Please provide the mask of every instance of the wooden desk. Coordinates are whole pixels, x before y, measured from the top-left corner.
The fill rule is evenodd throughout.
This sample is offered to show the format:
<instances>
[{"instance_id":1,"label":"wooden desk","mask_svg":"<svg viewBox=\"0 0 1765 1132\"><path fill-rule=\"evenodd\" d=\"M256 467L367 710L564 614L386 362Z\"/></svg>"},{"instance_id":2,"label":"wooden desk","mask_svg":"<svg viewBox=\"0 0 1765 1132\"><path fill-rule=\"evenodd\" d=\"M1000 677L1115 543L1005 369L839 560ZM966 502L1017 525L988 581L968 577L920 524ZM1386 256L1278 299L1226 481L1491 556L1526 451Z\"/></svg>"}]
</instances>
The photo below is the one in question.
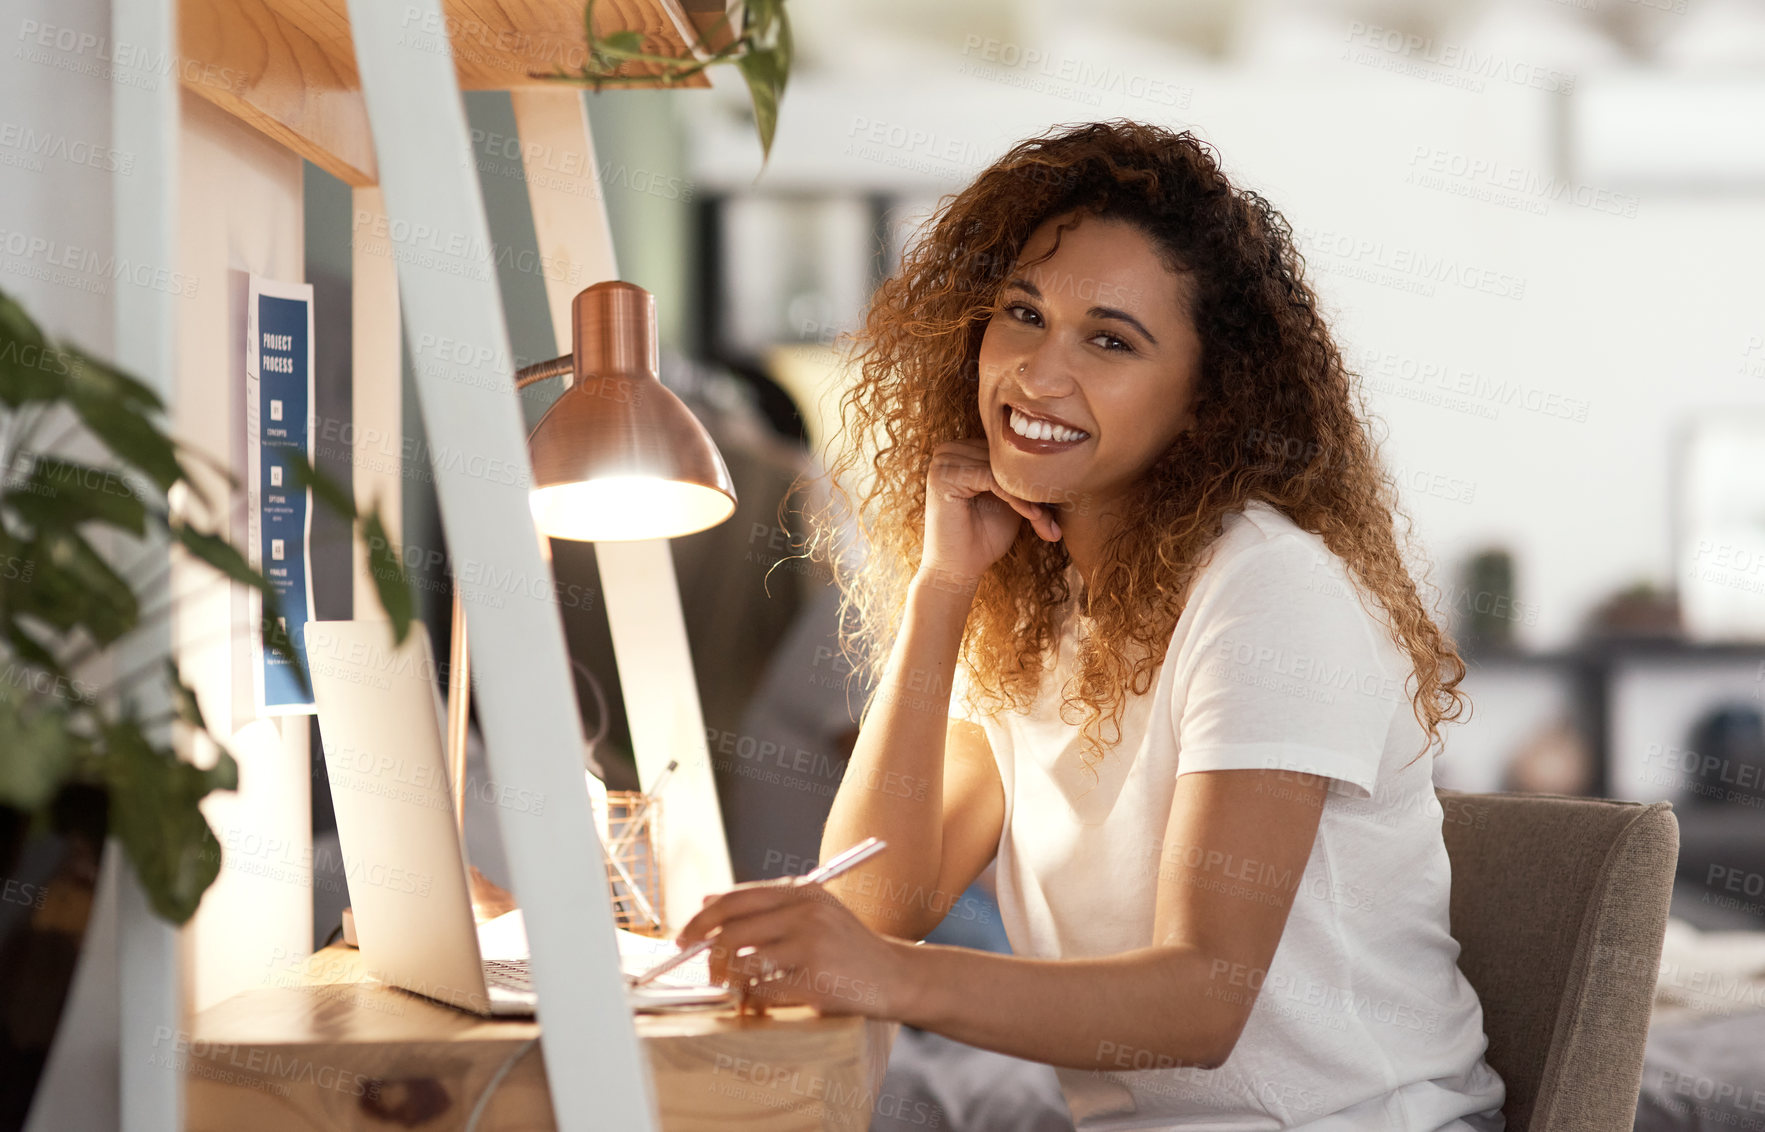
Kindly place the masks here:
<instances>
[{"instance_id":1,"label":"wooden desk","mask_svg":"<svg viewBox=\"0 0 1765 1132\"><path fill-rule=\"evenodd\" d=\"M163 1064L181 1066L187 1078L187 1132L330 1132L335 1129L461 1131L481 1104L478 1130L537 1132L554 1129L536 1021L480 1019L362 979L359 955L334 946L261 988L246 991L196 1016L188 1041L167 1042L153 1054ZM637 1016L637 1031L648 1055L665 1132L837 1129L864 1132L886 1064L895 1025L850 1017L820 1017L807 1008L789 1008L763 1019L737 1018L732 1011Z\"/></svg>"}]
</instances>

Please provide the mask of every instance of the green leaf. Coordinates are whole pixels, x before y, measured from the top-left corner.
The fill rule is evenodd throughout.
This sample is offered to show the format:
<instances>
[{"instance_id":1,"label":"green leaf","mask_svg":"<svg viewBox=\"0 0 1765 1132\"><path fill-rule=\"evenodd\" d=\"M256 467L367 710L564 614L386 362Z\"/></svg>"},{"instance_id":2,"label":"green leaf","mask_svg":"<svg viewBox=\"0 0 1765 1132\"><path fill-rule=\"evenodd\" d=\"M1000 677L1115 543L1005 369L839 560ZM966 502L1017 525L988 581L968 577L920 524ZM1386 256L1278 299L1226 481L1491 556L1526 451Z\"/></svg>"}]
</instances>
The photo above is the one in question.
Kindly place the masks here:
<instances>
[{"instance_id":1,"label":"green leaf","mask_svg":"<svg viewBox=\"0 0 1765 1132\"><path fill-rule=\"evenodd\" d=\"M72 364L67 355L50 343L36 324L16 301L0 291L0 401L14 409L28 402L57 400L65 393Z\"/></svg>"},{"instance_id":2,"label":"green leaf","mask_svg":"<svg viewBox=\"0 0 1765 1132\"><path fill-rule=\"evenodd\" d=\"M216 762L206 773L210 790L220 790L237 791L239 776L237 762L230 752L216 741Z\"/></svg>"},{"instance_id":3,"label":"green leaf","mask_svg":"<svg viewBox=\"0 0 1765 1132\"><path fill-rule=\"evenodd\" d=\"M5 503L23 520L39 531L94 521L123 529L138 537L145 532L147 508L132 486L113 470L65 461L50 456L37 456L25 481L4 493Z\"/></svg>"},{"instance_id":4,"label":"green leaf","mask_svg":"<svg viewBox=\"0 0 1765 1132\"><path fill-rule=\"evenodd\" d=\"M787 84L790 71L794 61L794 43L787 15L780 0L777 11L777 28L775 40L776 64L778 73L777 86L777 95L781 99Z\"/></svg>"},{"instance_id":5,"label":"green leaf","mask_svg":"<svg viewBox=\"0 0 1765 1132\"><path fill-rule=\"evenodd\" d=\"M794 46L784 0L749 0L746 6L748 50L735 61L749 88L757 130L763 153L762 172L769 159L771 145L775 136L778 112L793 60Z\"/></svg>"},{"instance_id":6,"label":"green leaf","mask_svg":"<svg viewBox=\"0 0 1765 1132\"><path fill-rule=\"evenodd\" d=\"M0 802L30 813L48 804L71 775L75 745L67 729L66 710L45 705L32 712L25 707L29 697L21 694L13 678L28 679L29 672L16 659L7 666L5 683L0 683L0 788Z\"/></svg>"},{"instance_id":7,"label":"green leaf","mask_svg":"<svg viewBox=\"0 0 1765 1132\"><path fill-rule=\"evenodd\" d=\"M81 535L72 530L50 529L24 545L23 556L35 566L29 579L8 585L8 614L29 614L64 632L77 628L86 630L99 645L110 644L134 628L140 615L137 600L130 586Z\"/></svg>"},{"instance_id":8,"label":"green leaf","mask_svg":"<svg viewBox=\"0 0 1765 1132\"><path fill-rule=\"evenodd\" d=\"M173 522L167 527L175 541L193 555L233 581L258 590L273 598L274 592L267 579L250 565L243 553L224 538L180 522Z\"/></svg>"},{"instance_id":9,"label":"green leaf","mask_svg":"<svg viewBox=\"0 0 1765 1132\"><path fill-rule=\"evenodd\" d=\"M410 584L397 549L390 540L377 506L369 510L365 515L359 514L352 498L343 487L311 466L301 454L295 453L289 455L289 467L296 481L311 489L316 499L338 512L359 522L362 540L367 546L370 570L373 576L379 601L394 627L395 641L402 644L414 617L415 603Z\"/></svg>"},{"instance_id":10,"label":"green leaf","mask_svg":"<svg viewBox=\"0 0 1765 1132\"><path fill-rule=\"evenodd\" d=\"M67 674L49 649L38 641L31 633L12 616L10 609L5 616L4 633L5 639L17 655L17 660L37 666L54 675L66 678Z\"/></svg>"},{"instance_id":11,"label":"green leaf","mask_svg":"<svg viewBox=\"0 0 1765 1132\"><path fill-rule=\"evenodd\" d=\"M150 386L85 351L72 347L63 347L75 363L73 376L75 386L95 395L127 404L145 413L157 413L163 411L164 405L159 396Z\"/></svg>"},{"instance_id":12,"label":"green leaf","mask_svg":"<svg viewBox=\"0 0 1765 1132\"><path fill-rule=\"evenodd\" d=\"M622 53L633 53L642 51L642 34L633 30L627 30L613 33L599 38L597 45L599 50Z\"/></svg>"},{"instance_id":13,"label":"green leaf","mask_svg":"<svg viewBox=\"0 0 1765 1132\"><path fill-rule=\"evenodd\" d=\"M134 720L124 719L103 728L107 756L104 761L110 800L110 830L124 848L157 915L177 925L188 921L220 870L220 847L199 808L200 800L212 790L236 788L238 766L223 752L213 768L205 770L178 759L171 750L153 747Z\"/></svg>"},{"instance_id":14,"label":"green leaf","mask_svg":"<svg viewBox=\"0 0 1765 1132\"><path fill-rule=\"evenodd\" d=\"M205 733L208 729L200 709L200 705L195 691L182 681L180 672L174 660L168 657L165 662L171 687L174 710L178 718L194 728Z\"/></svg>"},{"instance_id":15,"label":"green leaf","mask_svg":"<svg viewBox=\"0 0 1765 1132\"><path fill-rule=\"evenodd\" d=\"M176 716L208 737L217 749L217 760L208 772L211 789L237 790L238 775L236 760L210 731L202 714L196 694L183 680L175 661L168 657L166 664Z\"/></svg>"},{"instance_id":16,"label":"green leaf","mask_svg":"<svg viewBox=\"0 0 1765 1132\"><path fill-rule=\"evenodd\" d=\"M241 480L231 472L225 463L198 448L174 440L175 449L181 456L187 456L194 462L202 464L230 489L238 489ZM183 483L202 506L212 513L214 509L214 501L201 484L200 479L189 475L188 469L180 458L181 469L184 473Z\"/></svg>"},{"instance_id":17,"label":"green leaf","mask_svg":"<svg viewBox=\"0 0 1765 1132\"><path fill-rule=\"evenodd\" d=\"M747 18L747 25L750 32L763 39L769 34L774 23L784 17L784 0L749 0L744 6Z\"/></svg>"},{"instance_id":18,"label":"green leaf","mask_svg":"<svg viewBox=\"0 0 1765 1132\"><path fill-rule=\"evenodd\" d=\"M0 290L0 341L16 341L23 345L42 347L47 343L40 328L16 300L7 292Z\"/></svg>"},{"instance_id":19,"label":"green leaf","mask_svg":"<svg viewBox=\"0 0 1765 1132\"><path fill-rule=\"evenodd\" d=\"M780 67L780 57L775 49L752 49L735 63L746 81L750 94L757 130L763 150L763 167L770 154L770 149L776 128L779 99L783 89L785 76Z\"/></svg>"},{"instance_id":20,"label":"green leaf","mask_svg":"<svg viewBox=\"0 0 1765 1132\"><path fill-rule=\"evenodd\" d=\"M597 0L585 0L583 17L585 30L585 40L588 50L588 56L582 69L583 74L592 78L602 72L610 69L616 65L603 57L599 50L599 42L594 27L594 11Z\"/></svg>"},{"instance_id":21,"label":"green leaf","mask_svg":"<svg viewBox=\"0 0 1765 1132\"><path fill-rule=\"evenodd\" d=\"M354 519L357 513L353 498L342 486L310 465L302 454L292 451L287 454L288 466L296 482L311 490L315 498L339 514Z\"/></svg>"},{"instance_id":22,"label":"green leaf","mask_svg":"<svg viewBox=\"0 0 1765 1132\"><path fill-rule=\"evenodd\" d=\"M223 537L180 523L172 523L169 528L174 539L193 555L233 581L256 590L262 595L262 619L260 626L265 646L288 663L303 691L310 687L300 654L280 623L280 603L277 589L260 573L251 567L243 554Z\"/></svg>"},{"instance_id":23,"label":"green leaf","mask_svg":"<svg viewBox=\"0 0 1765 1132\"><path fill-rule=\"evenodd\" d=\"M295 646L290 634L282 626L276 596L273 591L265 594L263 604L263 616L260 627L265 647L287 663L296 679L302 692L310 692L310 685L301 654Z\"/></svg>"},{"instance_id":24,"label":"green leaf","mask_svg":"<svg viewBox=\"0 0 1765 1132\"><path fill-rule=\"evenodd\" d=\"M559 68L556 73L529 72L531 78L587 85L598 92L605 86L635 84L672 86L684 82L714 64L734 61L748 85L763 154L762 173L768 160L776 129L778 111L795 53L784 0L745 0L741 33L713 52L706 44L728 30L727 12L704 35L692 34L693 48L684 56L665 56L641 51L642 35L632 30L621 30L597 37L594 27L595 0L586 0L583 11L588 58L575 74ZM623 75L617 73L625 63L650 63L658 69L655 74Z\"/></svg>"},{"instance_id":25,"label":"green leaf","mask_svg":"<svg viewBox=\"0 0 1765 1132\"><path fill-rule=\"evenodd\" d=\"M10 621L11 590L17 585L29 582L36 569L35 563L24 557L24 544L8 530L4 521L0 521L0 624ZM4 519L4 513L0 510L0 520Z\"/></svg>"},{"instance_id":26,"label":"green leaf","mask_svg":"<svg viewBox=\"0 0 1765 1132\"><path fill-rule=\"evenodd\" d=\"M394 628L395 643L402 644L407 635L414 616L414 599L399 553L392 545L376 507L363 519L363 538L369 549L370 571L374 577L377 595Z\"/></svg>"},{"instance_id":27,"label":"green leaf","mask_svg":"<svg viewBox=\"0 0 1765 1132\"><path fill-rule=\"evenodd\" d=\"M83 423L110 448L115 455L146 474L163 491L184 477L174 442L160 430L154 419L162 407L156 395L146 386L90 356L70 351L76 359L70 387L70 398Z\"/></svg>"}]
</instances>

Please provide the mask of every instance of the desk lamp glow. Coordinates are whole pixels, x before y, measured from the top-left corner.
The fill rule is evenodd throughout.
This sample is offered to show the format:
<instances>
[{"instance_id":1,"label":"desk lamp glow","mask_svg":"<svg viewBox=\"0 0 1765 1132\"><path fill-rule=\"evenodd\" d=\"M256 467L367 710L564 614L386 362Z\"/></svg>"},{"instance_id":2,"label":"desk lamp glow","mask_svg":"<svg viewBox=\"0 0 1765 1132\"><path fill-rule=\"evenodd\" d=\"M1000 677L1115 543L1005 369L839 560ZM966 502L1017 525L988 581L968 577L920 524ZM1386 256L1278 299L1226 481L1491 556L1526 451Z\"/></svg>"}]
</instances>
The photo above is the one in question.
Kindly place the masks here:
<instances>
[{"instance_id":1,"label":"desk lamp glow","mask_svg":"<svg viewBox=\"0 0 1765 1132\"><path fill-rule=\"evenodd\" d=\"M709 433L680 400L659 382L655 297L636 285L612 280L580 291L573 303L573 354L523 369L515 375L518 389L553 376L567 376L567 390L546 412L528 438L535 479L530 501L538 529L550 537L586 541L619 541L678 537L707 529L734 514L736 496L729 473Z\"/></svg>"},{"instance_id":2,"label":"desk lamp glow","mask_svg":"<svg viewBox=\"0 0 1765 1132\"><path fill-rule=\"evenodd\" d=\"M679 537L707 529L731 517L737 498L727 467L707 430L658 376L659 353L654 295L630 283L610 280L583 289L572 302L572 354L521 369L516 374L516 389L553 377L564 377L567 388L545 413L528 438L534 480L529 499L537 529L544 536L583 541L624 541ZM463 838L465 767L470 674L463 601L456 584L449 672L448 751L456 812Z\"/></svg>"}]
</instances>

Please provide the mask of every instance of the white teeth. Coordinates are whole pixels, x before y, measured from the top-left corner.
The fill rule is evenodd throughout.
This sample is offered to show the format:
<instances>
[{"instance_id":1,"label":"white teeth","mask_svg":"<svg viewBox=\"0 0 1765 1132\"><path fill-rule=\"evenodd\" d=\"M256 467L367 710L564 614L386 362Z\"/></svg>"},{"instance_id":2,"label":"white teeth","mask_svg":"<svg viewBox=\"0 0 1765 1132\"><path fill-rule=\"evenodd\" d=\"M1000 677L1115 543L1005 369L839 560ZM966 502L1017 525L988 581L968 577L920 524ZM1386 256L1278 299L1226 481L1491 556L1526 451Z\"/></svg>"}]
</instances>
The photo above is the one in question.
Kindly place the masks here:
<instances>
[{"instance_id":1,"label":"white teeth","mask_svg":"<svg viewBox=\"0 0 1765 1132\"><path fill-rule=\"evenodd\" d=\"M1014 432L1029 439L1068 442L1086 438L1088 434L1082 431L1026 417L1014 408L1009 408L1009 424Z\"/></svg>"}]
</instances>

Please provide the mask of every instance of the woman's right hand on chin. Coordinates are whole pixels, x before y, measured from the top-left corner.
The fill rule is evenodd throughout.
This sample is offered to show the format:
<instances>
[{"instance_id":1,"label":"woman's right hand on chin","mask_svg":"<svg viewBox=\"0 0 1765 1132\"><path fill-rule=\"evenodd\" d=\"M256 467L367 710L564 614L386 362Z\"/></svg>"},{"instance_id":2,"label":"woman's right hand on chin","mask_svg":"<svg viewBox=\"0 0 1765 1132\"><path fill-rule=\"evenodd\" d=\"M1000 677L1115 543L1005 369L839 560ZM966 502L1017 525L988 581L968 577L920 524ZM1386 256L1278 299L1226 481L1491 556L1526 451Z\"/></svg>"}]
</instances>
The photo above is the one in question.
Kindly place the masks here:
<instances>
[{"instance_id":1,"label":"woman's right hand on chin","mask_svg":"<svg viewBox=\"0 0 1765 1132\"><path fill-rule=\"evenodd\" d=\"M1050 506L1022 499L1004 490L992 476L987 442L983 437L949 441L935 448L928 471L925 544L919 573L940 579L975 580L1008 551L1027 519L1039 536L1050 542L1058 541L1062 535Z\"/></svg>"}]
</instances>

